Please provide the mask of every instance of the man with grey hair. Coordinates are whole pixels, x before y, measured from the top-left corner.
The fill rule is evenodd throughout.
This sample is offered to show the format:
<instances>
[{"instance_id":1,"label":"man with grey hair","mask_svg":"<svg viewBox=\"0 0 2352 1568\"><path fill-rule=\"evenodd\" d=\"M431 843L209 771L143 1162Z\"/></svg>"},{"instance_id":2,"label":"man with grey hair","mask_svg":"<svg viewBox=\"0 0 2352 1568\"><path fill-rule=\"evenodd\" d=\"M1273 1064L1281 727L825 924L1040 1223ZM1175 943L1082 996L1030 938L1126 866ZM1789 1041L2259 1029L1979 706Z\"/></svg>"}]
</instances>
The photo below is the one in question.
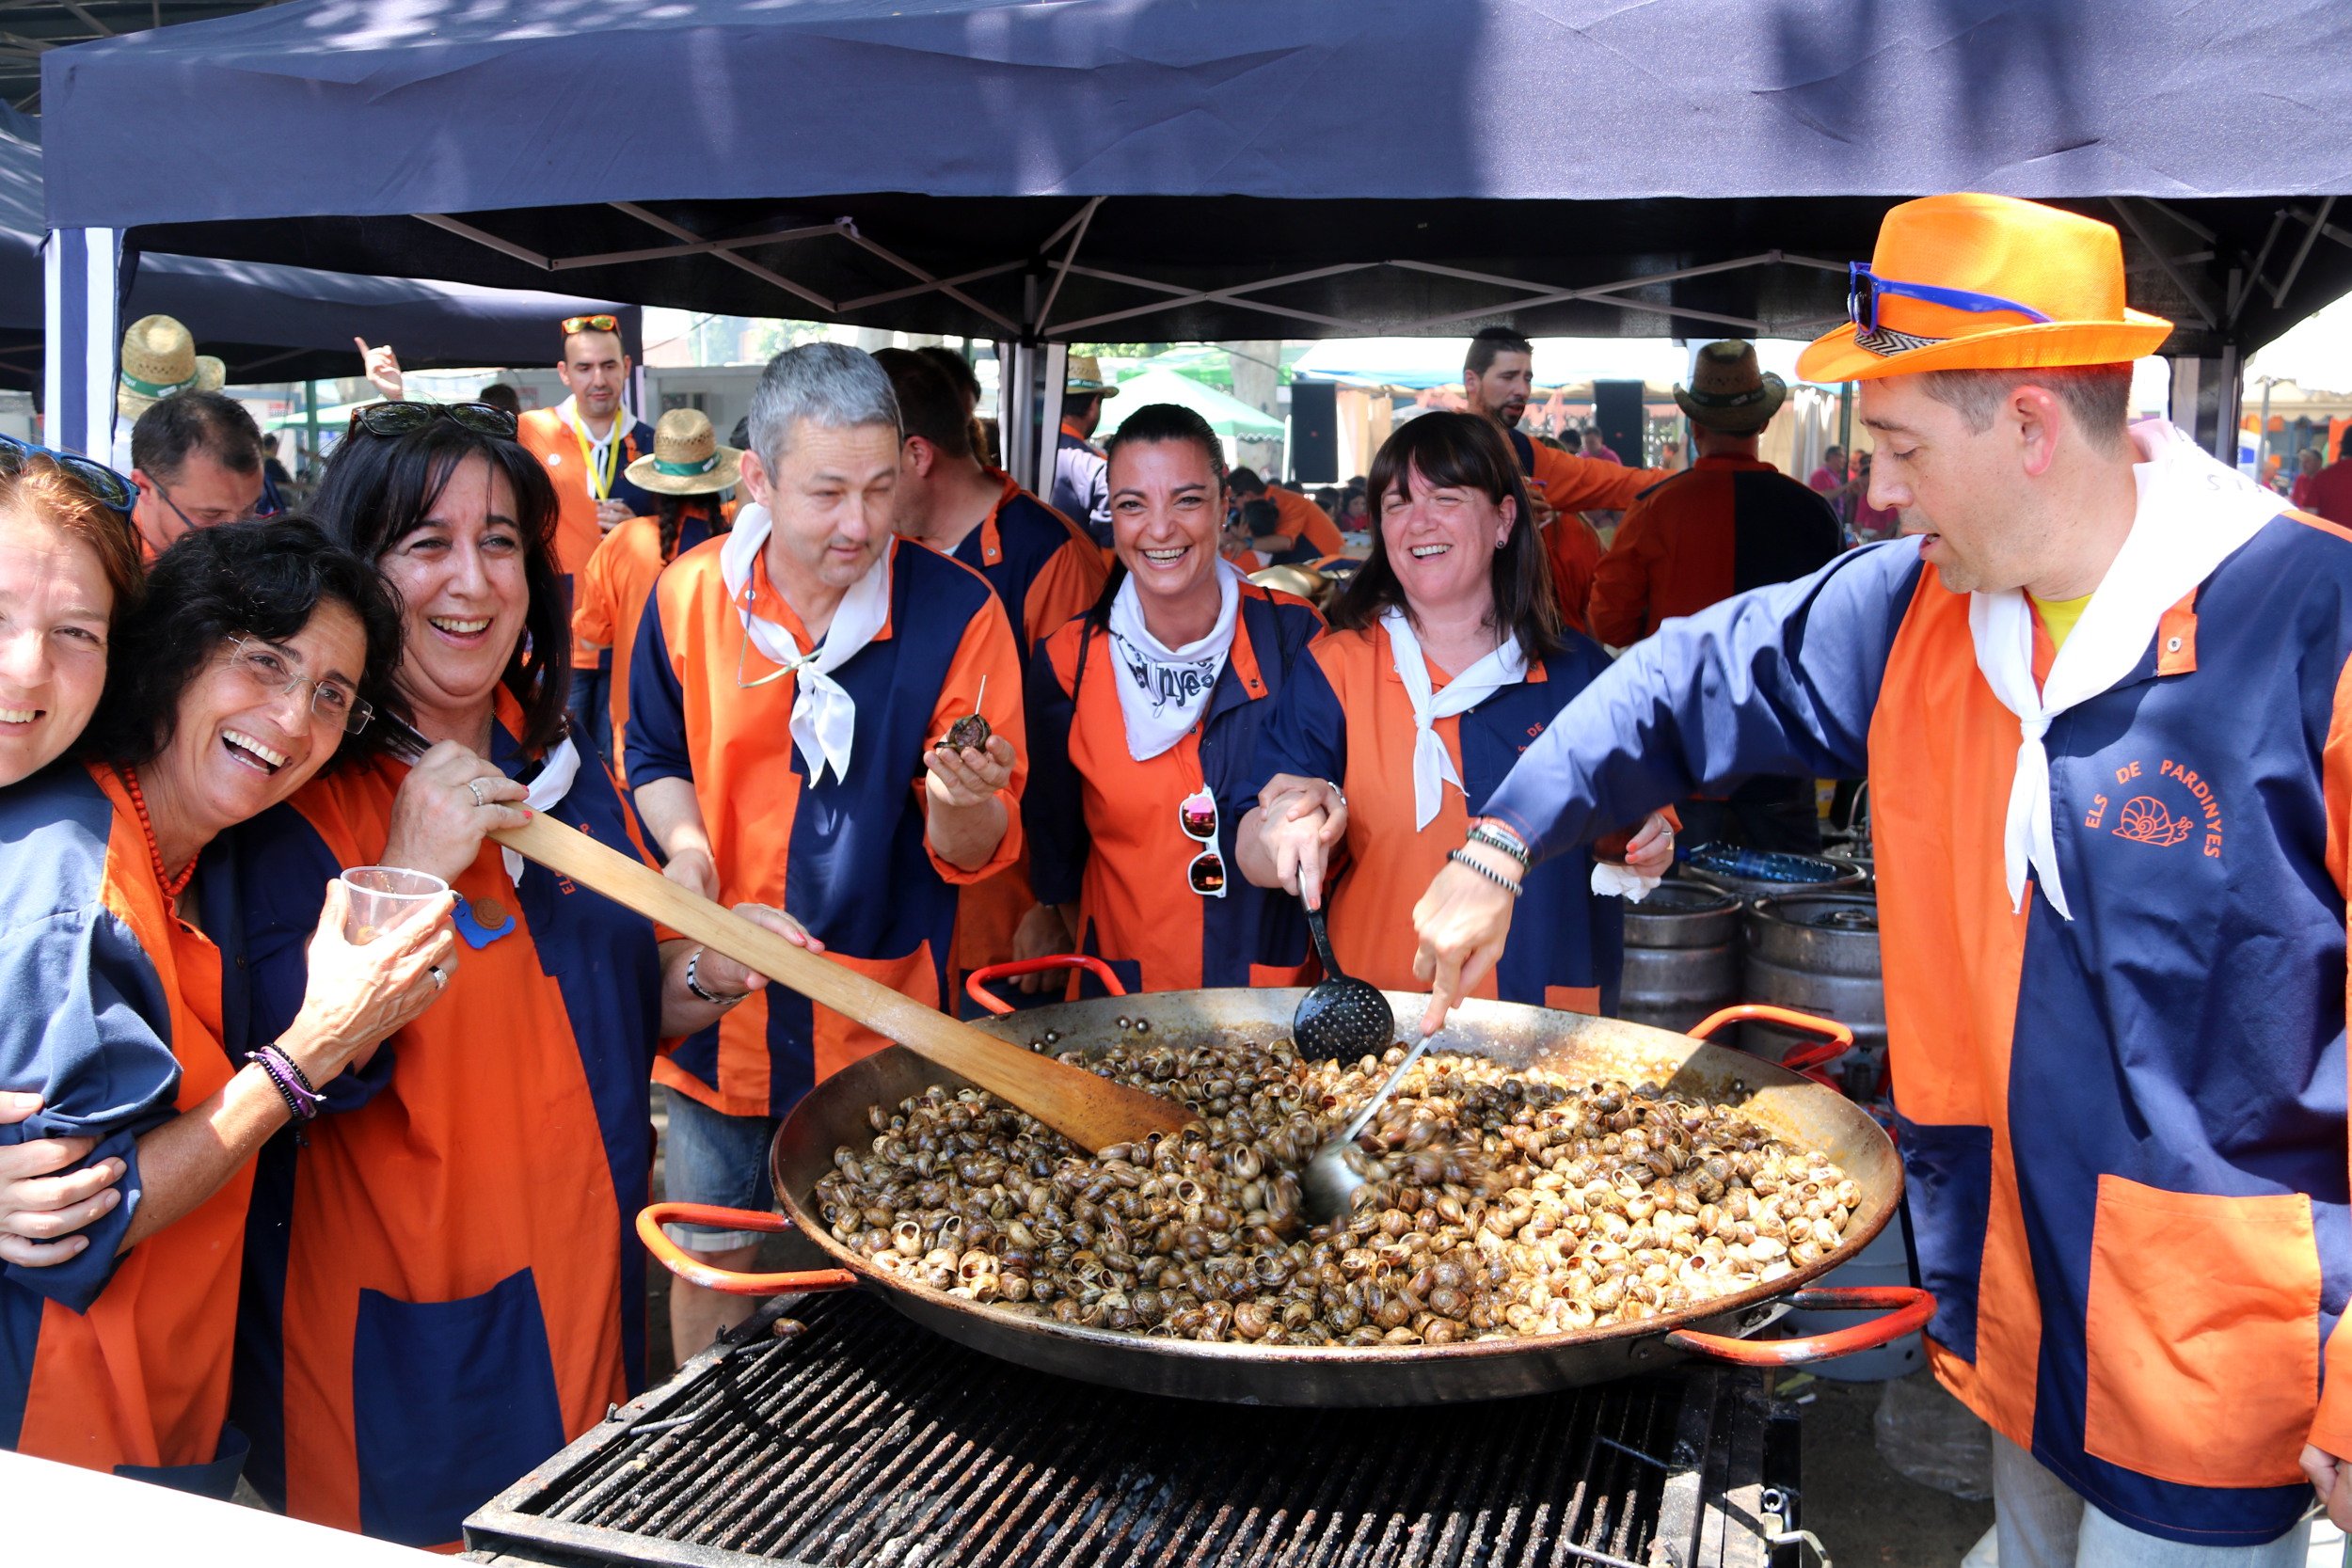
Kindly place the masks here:
<instances>
[{"instance_id":1,"label":"man with grey hair","mask_svg":"<svg viewBox=\"0 0 2352 1568\"><path fill-rule=\"evenodd\" d=\"M682 555L660 578L634 651L627 764L638 808L676 881L709 898L782 907L800 926L796 940L930 1006L943 1006L960 893L1018 859L1025 743L1020 653L1005 610L980 574L894 532L894 494L901 473L901 418L888 374L865 352L823 341L788 350L770 361L755 394L741 471L747 499L732 531ZM689 965L685 985L730 1011L656 1063L655 1077L669 1089L668 1196L678 1200L771 1212L767 1152L778 1118L819 1079L888 1042L793 992L710 995ZM750 1302L678 1283L670 1299L675 1351L681 1360L749 1312ZM672 1238L719 1268L747 1267L760 1239L754 1229L678 1225Z\"/></svg>"}]
</instances>

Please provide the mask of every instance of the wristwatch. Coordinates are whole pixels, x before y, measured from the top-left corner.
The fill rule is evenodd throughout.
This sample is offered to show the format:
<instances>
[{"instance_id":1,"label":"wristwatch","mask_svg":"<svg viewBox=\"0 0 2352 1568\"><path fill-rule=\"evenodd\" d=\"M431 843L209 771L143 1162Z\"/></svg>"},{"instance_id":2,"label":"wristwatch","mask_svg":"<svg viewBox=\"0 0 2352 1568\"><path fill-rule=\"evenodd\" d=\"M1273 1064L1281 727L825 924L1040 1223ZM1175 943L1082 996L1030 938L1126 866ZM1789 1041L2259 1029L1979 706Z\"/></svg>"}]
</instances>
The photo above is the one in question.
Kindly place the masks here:
<instances>
[{"instance_id":1,"label":"wristwatch","mask_svg":"<svg viewBox=\"0 0 2352 1568\"><path fill-rule=\"evenodd\" d=\"M1510 856L1523 870L1530 865L1532 855L1530 847L1508 827L1492 818L1481 818L1471 824L1465 840L1492 848Z\"/></svg>"}]
</instances>

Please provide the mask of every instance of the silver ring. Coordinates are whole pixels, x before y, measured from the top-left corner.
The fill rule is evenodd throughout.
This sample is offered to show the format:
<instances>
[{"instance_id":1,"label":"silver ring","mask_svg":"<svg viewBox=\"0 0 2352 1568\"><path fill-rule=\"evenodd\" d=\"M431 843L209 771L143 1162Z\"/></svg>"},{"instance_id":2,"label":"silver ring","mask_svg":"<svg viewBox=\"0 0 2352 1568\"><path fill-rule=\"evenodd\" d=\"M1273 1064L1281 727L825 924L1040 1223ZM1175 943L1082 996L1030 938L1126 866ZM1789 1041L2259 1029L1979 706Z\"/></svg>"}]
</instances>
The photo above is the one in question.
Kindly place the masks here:
<instances>
[{"instance_id":1,"label":"silver ring","mask_svg":"<svg viewBox=\"0 0 2352 1568\"><path fill-rule=\"evenodd\" d=\"M437 987L437 991L446 988L447 978L445 974L437 965L433 965L428 968L428 973L435 982Z\"/></svg>"},{"instance_id":2,"label":"silver ring","mask_svg":"<svg viewBox=\"0 0 2352 1568\"><path fill-rule=\"evenodd\" d=\"M469 780L465 785L472 795L475 806L480 807L486 803L482 796L479 780Z\"/></svg>"}]
</instances>

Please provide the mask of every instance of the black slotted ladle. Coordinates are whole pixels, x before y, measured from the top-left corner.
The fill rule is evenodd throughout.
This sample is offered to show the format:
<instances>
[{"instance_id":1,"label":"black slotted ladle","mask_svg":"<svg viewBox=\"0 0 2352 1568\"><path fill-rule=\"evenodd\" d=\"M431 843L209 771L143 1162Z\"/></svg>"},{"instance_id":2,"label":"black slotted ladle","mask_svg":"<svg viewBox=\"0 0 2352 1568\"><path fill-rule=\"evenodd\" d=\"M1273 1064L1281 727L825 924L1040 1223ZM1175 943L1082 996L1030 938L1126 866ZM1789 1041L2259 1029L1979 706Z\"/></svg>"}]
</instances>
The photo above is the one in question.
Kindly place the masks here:
<instances>
[{"instance_id":1,"label":"black slotted ladle","mask_svg":"<svg viewBox=\"0 0 2352 1568\"><path fill-rule=\"evenodd\" d=\"M1379 1056L1396 1040L1396 1017L1383 993L1368 982L1345 975L1336 963L1327 934L1324 911L1311 908L1305 913L1326 977L1309 990L1294 1014L1293 1038L1300 1053L1311 1060L1354 1060L1364 1055Z\"/></svg>"}]
</instances>

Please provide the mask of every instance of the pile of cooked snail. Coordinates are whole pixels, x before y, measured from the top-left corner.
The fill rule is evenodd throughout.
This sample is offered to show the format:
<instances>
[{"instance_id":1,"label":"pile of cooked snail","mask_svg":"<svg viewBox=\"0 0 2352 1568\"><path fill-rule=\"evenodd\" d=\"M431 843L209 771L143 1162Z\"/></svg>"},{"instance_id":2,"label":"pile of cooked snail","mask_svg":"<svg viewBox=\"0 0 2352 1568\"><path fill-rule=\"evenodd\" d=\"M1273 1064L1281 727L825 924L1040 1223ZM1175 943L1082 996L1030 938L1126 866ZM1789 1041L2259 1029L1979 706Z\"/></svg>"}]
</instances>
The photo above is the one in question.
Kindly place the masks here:
<instances>
[{"instance_id":1,"label":"pile of cooked snail","mask_svg":"<svg viewBox=\"0 0 2352 1568\"><path fill-rule=\"evenodd\" d=\"M870 1108L871 1146L840 1148L815 1197L830 1234L894 1278L1086 1328L1287 1346L1441 1345L1484 1338L1564 1333L1655 1317L1785 1275L1834 1250L1860 1199L1858 1185L1820 1153L1790 1147L1732 1107L1641 1083L1581 1081L1433 1051L1418 1064L1363 1140L1369 1181L1347 1218L1311 1231L1300 1219L1296 1170L1403 1059L1401 1048L1348 1065L1307 1061L1288 1040L1169 1048L1138 1034L1085 1058L1097 1072L1184 1103L1202 1119L1178 1136L1087 1155L1032 1118L978 1090L931 1087L892 1108Z\"/></svg>"}]
</instances>

